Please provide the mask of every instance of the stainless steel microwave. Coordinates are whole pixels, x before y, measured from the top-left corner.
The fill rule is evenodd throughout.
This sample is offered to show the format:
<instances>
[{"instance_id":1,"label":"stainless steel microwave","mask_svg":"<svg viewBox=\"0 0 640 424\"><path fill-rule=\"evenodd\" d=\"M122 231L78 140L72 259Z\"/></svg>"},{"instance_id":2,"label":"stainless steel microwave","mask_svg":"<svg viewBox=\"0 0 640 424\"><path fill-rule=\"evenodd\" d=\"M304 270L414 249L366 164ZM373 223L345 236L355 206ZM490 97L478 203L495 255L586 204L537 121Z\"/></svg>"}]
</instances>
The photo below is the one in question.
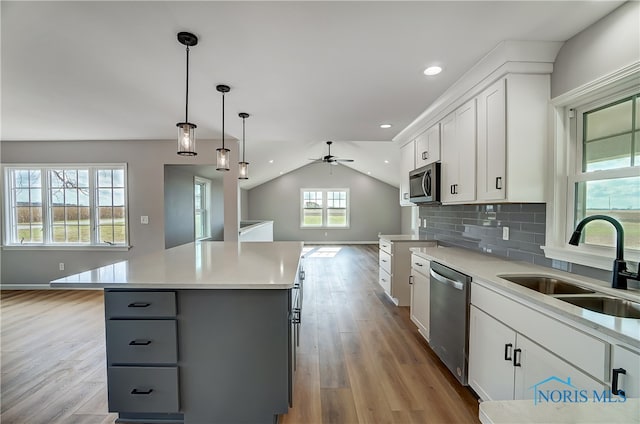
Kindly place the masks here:
<instances>
[{"instance_id":1,"label":"stainless steel microwave","mask_svg":"<svg viewBox=\"0 0 640 424\"><path fill-rule=\"evenodd\" d=\"M440 168L441 164L437 162L414 170L409 173L409 200L414 203L419 204L435 204L440 203L440 177L441 173Z\"/></svg>"}]
</instances>

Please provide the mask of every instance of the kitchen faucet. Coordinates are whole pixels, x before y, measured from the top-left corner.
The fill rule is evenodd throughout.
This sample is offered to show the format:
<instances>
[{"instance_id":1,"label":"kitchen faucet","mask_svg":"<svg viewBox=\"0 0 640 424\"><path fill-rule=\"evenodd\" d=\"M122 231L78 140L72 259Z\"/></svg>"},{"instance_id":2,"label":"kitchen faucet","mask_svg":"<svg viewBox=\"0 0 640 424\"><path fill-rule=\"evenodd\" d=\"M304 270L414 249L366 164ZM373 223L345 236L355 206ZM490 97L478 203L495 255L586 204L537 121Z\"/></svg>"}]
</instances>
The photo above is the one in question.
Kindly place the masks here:
<instances>
[{"instance_id":1,"label":"kitchen faucet","mask_svg":"<svg viewBox=\"0 0 640 424\"><path fill-rule=\"evenodd\" d=\"M585 218L579 222L568 243L575 246L578 246L584 226L588 223L594 220L603 220L612 224L616 230L616 258L613 263L612 288L627 290L627 277L636 280L640 280L639 274L630 272L627 269L626 263L624 260L624 231L619 221L611 217L604 215L593 215Z\"/></svg>"}]
</instances>

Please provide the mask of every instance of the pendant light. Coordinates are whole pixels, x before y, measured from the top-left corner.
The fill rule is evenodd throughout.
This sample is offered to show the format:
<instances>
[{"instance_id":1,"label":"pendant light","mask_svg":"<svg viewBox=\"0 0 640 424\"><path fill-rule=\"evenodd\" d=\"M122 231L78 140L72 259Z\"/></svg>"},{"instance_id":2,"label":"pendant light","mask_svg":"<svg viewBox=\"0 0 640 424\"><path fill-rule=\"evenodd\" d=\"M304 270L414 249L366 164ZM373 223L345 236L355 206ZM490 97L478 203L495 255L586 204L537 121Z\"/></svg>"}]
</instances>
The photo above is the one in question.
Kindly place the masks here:
<instances>
[{"instance_id":1,"label":"pendant light","mask_svg":"<svg viewBox=\"0 0 640 424\"><path fill-rule=\"evenodd\" d=\"M217 85L216 90L222 93L222 147L217 149L216 148L217 156L217 162L216 170L221 171L229 171L229 154L230 150L225 148L224 137L224 119L225 115L224 111L225 99L225 93L230 92L230 87L226 85Z\"/></svg>"},{"instance_id":2,"label":"pendant light","mask_svg":"<svg viewBox=\"0 0 640 424\"><path fill-rule=\"evenodd\" d=\"M239 117L242 118L242 123L243 133L242 139L243 143L242 160L239 164L239 175L238 179L248 179L248 167L249 163L245 161L245 148L246 144L245 137L245 119L251 116L247 113L239 113Z\"/></svg>"},{"instance_id":3,"label":"pendant light","mask_svg":"<svg viewBox=\"0 0 640 424\"><path fill-rule=\"evenodd\" d=\"M176 37L180 43L186 46L186 91L185 114L185 121L175 124L178 128L177 151L177 155L190 156L194 156L198 154L195 151L195 130L197 126L195 124L188 122L188 105L189 83L189 47L197 45L198 39L194 34L186 32L179 32Z\"/></svg>"}]
</instances>

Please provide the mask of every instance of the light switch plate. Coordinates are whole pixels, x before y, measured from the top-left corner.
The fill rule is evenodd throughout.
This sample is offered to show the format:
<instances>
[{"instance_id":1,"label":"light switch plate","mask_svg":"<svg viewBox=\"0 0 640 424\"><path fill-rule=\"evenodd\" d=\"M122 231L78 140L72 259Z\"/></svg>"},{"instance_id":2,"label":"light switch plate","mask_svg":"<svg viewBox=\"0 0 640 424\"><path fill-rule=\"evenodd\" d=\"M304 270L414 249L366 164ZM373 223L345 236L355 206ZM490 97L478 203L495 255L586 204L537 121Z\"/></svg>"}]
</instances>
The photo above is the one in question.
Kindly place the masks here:
<instances>
[{"instance_id":1,"label":"light switch plate","mask_svg":"<svg viewBox=\"0 0 640 424\"><path fill-rule=\"evenodd\" d=\"M148 224L149 222L149 217L147 216L141 216L141 221L140 219L141 224Z\"/></svg>"},{"instance_id":2,"label":"light switch plate","mask_svg":"<svg viewBox=\"0 0 640 424\"><path fill-rule=\"evenodd\" d=\"M503 227L502 235L502 239L505 240L509 240L509 227Z\"/></svg>"}]
</instances>

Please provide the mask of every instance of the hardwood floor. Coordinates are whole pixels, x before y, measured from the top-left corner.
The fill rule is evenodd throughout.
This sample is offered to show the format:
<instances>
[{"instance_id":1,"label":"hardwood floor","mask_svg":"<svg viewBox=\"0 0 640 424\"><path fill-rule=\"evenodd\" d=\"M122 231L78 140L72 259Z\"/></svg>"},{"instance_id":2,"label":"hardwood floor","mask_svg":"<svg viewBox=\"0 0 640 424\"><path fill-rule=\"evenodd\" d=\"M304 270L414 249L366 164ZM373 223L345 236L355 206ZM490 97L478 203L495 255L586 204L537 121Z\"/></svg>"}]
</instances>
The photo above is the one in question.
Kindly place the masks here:
<instances>
[{"instance_id":1,"label":"hardwood floor","mask_svg":"<svg viewBox=\"0 0 640 424\"><path fill-rule=\"evenodd\" d=\"M308 246L305 262L306 276L298 364L295 380L294 405L279 421L286 424L345 423L389 424L394 423L478 423L478 404L471 391L458 383L430 349L410 321L408 308L396 308L385 296L377 283L377 245L365 246ZM72 423L83 424L113 423L117 415L107 413L103 298L102 291L1 291L0 298L1 409L0 422L4 424Z\"/></svg>"}]
</instances>

